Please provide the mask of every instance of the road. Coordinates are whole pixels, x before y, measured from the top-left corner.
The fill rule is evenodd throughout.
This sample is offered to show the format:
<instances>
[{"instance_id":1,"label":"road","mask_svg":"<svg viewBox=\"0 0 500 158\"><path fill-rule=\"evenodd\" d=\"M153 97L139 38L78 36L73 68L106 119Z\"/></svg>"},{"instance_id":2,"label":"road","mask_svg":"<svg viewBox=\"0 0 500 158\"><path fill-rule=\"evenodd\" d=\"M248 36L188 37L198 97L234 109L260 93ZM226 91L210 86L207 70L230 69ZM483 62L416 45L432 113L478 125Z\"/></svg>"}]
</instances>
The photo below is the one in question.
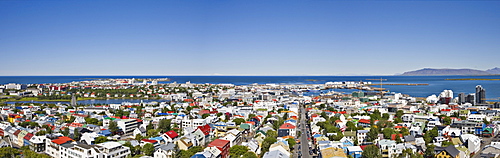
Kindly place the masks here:
<instances>
[{"instance_id":1,"label":"road","mask_svg":"<svg viewBox=\"0 0 500 158\"><path fill-rule=\"evenodd\" d=\"M496 136L487 138L483 137L480 148L481 149L470 158L480 158L481 153L483 149L486 145L490 145L492 141L500 141L500 135L496 135Z\"/></svg>"},{"instance_id":2,"label":"road","mask_svg":"<svg viewBox=\"0 0 500 158\"><path fill-rule=\"evenodd\" d=\"M301 143L297 145L295 149L298 153L299 150L302 154L301 158L308 158L312 157L309 154L309 148L308 144L309 140L307 140L308 136L307 135L307 127L305 119L305 109L300 106L301 111L299 117L300 115L300 121L299 119L300 126L299 131L301 131L300 140ZM297 153L296 155L295 153L294 157L298 157ZM300 145L300 149L298 149L299 147Z\"/></svg>"}]
</instances>

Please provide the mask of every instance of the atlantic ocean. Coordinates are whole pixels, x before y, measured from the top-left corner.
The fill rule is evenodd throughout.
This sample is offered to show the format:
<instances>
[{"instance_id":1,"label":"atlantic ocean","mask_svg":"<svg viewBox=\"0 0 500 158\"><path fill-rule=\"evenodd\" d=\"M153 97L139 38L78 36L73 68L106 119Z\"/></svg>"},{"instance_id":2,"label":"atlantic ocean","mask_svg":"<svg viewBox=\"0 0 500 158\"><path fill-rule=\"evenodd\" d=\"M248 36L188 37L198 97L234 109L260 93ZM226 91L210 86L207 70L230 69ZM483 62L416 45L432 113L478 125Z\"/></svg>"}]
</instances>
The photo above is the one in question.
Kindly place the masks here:
<instances>
[{"instance_id":1,"label":"atlantic ocean","mask_svg":"<svg viewBox=\"0 0 500 158\"><path fill-rule=\"evenodd\" d=\"M444 90L453 90L455 98L460 93L474 93L476 85L480 85L486 89L486 97L495 102L500 96L500 81L496 80L446 80L449 79L465 79L469 78L480 79L500 79L500 76L0 76L0 84L14 83L25 84L63 83L67 83L75 81L82 81L99 79L120 78L169 78L170 81L159 83L169 83L173 82L182 83L188 82L200 84L208 83L213 84L228 83L237 85L262 84L323 84L332 81L362 81L366 82L379 83L376 79L384 79L383 84L400 84L419 83L428 85L413 86L393 85L382 86L392 92L407 94L414 97L426 97L433 94L437 95Z\"/></svg>"}]
</instances>

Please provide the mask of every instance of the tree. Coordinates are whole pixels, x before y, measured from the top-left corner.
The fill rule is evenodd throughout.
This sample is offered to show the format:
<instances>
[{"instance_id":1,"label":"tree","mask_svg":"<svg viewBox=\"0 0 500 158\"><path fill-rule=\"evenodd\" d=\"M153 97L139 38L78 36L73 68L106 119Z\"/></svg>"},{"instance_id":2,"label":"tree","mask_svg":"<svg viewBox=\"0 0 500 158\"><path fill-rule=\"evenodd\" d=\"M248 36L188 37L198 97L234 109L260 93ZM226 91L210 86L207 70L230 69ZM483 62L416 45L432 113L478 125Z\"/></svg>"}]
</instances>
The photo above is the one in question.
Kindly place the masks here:
<instances>
[{"instance_id":1,"label":"tree","mask_svg":"<svg viewBox=\"0 0 500 158\"><path fill-rule=\"evenodd\" d=\"M150 143L146 143L141 150L144 154L145 155L149 156L153 156L153 154L155 150L154 145Z\"/></svg>"},{"instance_id":2,"label":"tree","mask_svg":"<svg viewBox=\"0 0 500 158\"><path fill-rule=\"evenodd\" d=\"M431 145L427 145L426 147L426 151L424 153L424 157L434 157L434 151L435 145L429 144Z\"/></svg>"},{"instance_id":3,"label":"tree","mask_svg":"<svg viewBox=\"0 0 500 158\"><path fill-rule=\"evenodd\" d=\"M157 130L153 129L149 129L151 130L148 130L146 134L147 134L148 137L154 137L158 135L158 134Z\"/></svg>"},{"instance_id":4,"label":"tree","mask_svg":"<svg viewBox=\"0 0 500 158\"><path fill-rule=\"evenodd\" d=\"M389 119L390 115L387 113L383 113L382 115L382 119L387 120Z\"/></svg>"},{"instance_id":5,"label":"tree","mask_svg":"<svg viewBox=\"0 0 500 158\"><path fill-rule=\"evenodd\" d=\"M0 157L5 158L13 158L17 156L15 155L19 155L19 151L11 147L2 147L4 148L0 148Z\"/></svg>"},{"instance_id":6,"label":"tree","mask_svg":"<svg viewBox=\"0 0 500 158\"><path fill-rule=\"evenodd\" d=\"M240 125L241 123L245 122L245 119L241 118L236 118L232 121L236 123L236 125Z\"/></svg>"},{"instance_id":7,"label":"tree","mask_svg":"<svg viewBox=\"0 0 500 158\"><path fill-rule=\"evenodd\" d=\"M268 130L266 134L266 137L277 138L278 135L276 131L270 130Z\"/></svg>"},{"instance_id":8,"label":"tree","mask_svg":"<svg viewBox=\"0 0 500 158\"><path fill-rule=\"evenodd\" d=\"M247 153L243 154L243 158L258 158L256 154L253 152L245 152Z\"/></svg>"},{"instance_id":9,"label":"tree","mask_svg":"<svg viewBox=\"0 0 500 158\"><path fill-rule=\"evenodd\" d=\"M446 147L450 145L454 145L452 142L448 141L443 141L441 145L442 147Z\"/></svg>"},{"instance_id":10,"label":"tree","mask_svg":"<svg viewBox=\"0 0 500 158\"><path fill-rule=\"evenodd\" d=\"M94 142L96 142L93 144L98 144L103 143L108 141L107 137L105 136L99 136L98 138L97 136Z\"/></svg>"},{"instance_id":11,"label":"tree","mask_svg":"<svg viewBox=\"0 0 500 158\"><path fill-rule=\"evenodd\" d=\"M374 145L369 145L367 146L366 146L362 153L362 158L375 158L382 157L382 156L378 147Z\"/></svg>"},{"instance_id":12,"label":"tree","mask_svg":"<svg viewBox=\"0 0 500 158\"><path fill-rule=\"evenodd\" d=\"M25 157L23 158L50 158L50 156L44 154L40 154L28 149L26 150L21 151L24 152L21 154Z\"/></svg>"},{"instance_id":13,"label":"tree","mask_svg":"<svg viewBox=\"0 0 500 158\"><path fill-rule=\"evenodd\" d=\"M62 133L64 136L68 136L69 134L69 128L66 127L62 132Z\"/></svg>"},{"instance_id":14,"label":"tree","mask_svg":"<svg viewBox=\"0 0 500 158\"><path fill-rule=\"evenodd\" d=\"M369 141L373 141L377 139L378 137L378 129L374 127L372 127L367 134L366 140Z\"/></svg>"},{"instance_id":15,"label":"tree","mask_svg":"<svg viewBox=\"0 0 500 158\"><path fill-rule=\"evenodd\" d=\"M483 122L484 124L489 125L491 123L485 118L484 117Z\"/></svg>"},{"instance_id":16,"label":"tree","mask_svg":"<svg viewBox=\"0 0 500 158\"><path fill-rule=\"evenodd\" d=\"M443 120L443 124L446 125L450 125L452 121L450 117L446 116Z\"/></svg>"},{"instance_id":17,"label":"tree","mask_svg":"<svg viewBox=\"0 0 500 158\"><path fill-rule=\"evenodd\" d=\"M80 140L80 136L81 136L77 128L75 128L73 132L73 139L77 141Z\"/></svg>"},{"instance_id":18,"label":"tree","mask_svg":"<svg viewBox=\"0 0 500 158\"><path fill-rule=\"evenodd\" d=\"M109 129L111 133L115 134L116 130L117 132L119 128L118 127L117 122L113 121L110 121L108 128Z\"/></svg>"},{"instance_id":19,"label":"tree","mask_svg":"<svg viewBox=\"0 0 500 158\"><path fill-rule=\"evenodd\" d=\"M171 119L163 119L159 121L158 125L158 129L161 130L158 132L163 133L171 130Z\"/></svg>"},{"instance_id":20,"label":"tree","mask_svg":"<svg viewBox=\"0 0 500 158\"><path fill-rule=\"evenodd\" d=\"M396 133L394 129L390 128L384 128L382 131L383 134L385 139L390 139L392 134L395 134Z\"/></svg>"},{"instance_id":21,"label":"tree","mask_svg":"<svg viewBox=\"0 0 500 158\"><path fill-rule=\"evenodd\" d=\"M346 124L347 128L346 131L350 131L357 130L357 126L351 121L348 121Z\"/></svg>"},{"instance_id":22,"label":"tree","mask_svg":"<svg viewBox=\"0 0 500 158\"><path fill-rule=\"evenodd\" d=\"M395 115L396 119L397 118L403 117L402 116L404 113L404 111L400 110L398 110Z\"/></svg>"},{"instance_id":23,"label":"tree","mask_svg":"<svg viewBox=\"0 0 500 158\"><path fill-rule=\"evenodd\" d=\"M429 131L426 132L426 134L428 133L431 135L429 136L433 138L438 136L439 134L438 129L439 128L435 127L433 128Z\"/></svg>"},{"instance_id":24,"label":"tree","mask_svg":"<svg viewBox=\"0 0 500 158\"><path fill-rule=\"evenodd\" d=\"M46 130L42 130L38 131L35 135L37 136L41 136L47 134Z\"/></svg>"},{"instance_id":25,"label":"tree","mask_svg":"<svg viewBox=\"0 0 500 158\"><path fill-rule=\"evenodd\" d=\"M235 158L239 157L249 151L248 147L240 145L236 145L234 146L229 149L230 157L234 157Z\"/></svg>"},{"instance_id":26,"label":"tree","mask_svg":"<svg viewBox=\"0 0 500 158\"><path fill-rule=\"evenodd\" d=\"M208 113L204 113L206 114L202 114L202 118L204 119L208 117L209 116L211 115Z\"/></svg>"},{"instance_id":27,"label":"tree","mask_svg":"<svg viewBox=\"0 0 500 158\"><path fill-rule=\"evenodd\" d=\"M404 136L410 135L410 133L408 129L409 128L401 128L400 133Z\"/></svg>"},{"instance_id":28,"label":"tree","mask_svg":"<svg viewBox=\"0 0 500 158\"><path fill-rule=\"evenodd\" d=\"M263 154L266 153L268 150L269 152L269 147L277 141L278 140L274 137L266 137L262 143L261 150L261 156L265 155Z\"/></svg>"},{"instance_id":29,"label":"tree","mask_svg":"<svg viewBox=\"0 0 500 158\"><path fill-rule=\"evenodd\" d=\"M296 143L295 139L291 138L286 139L287 143L288 142L290 150L292 150L292 149L296 144Z\"/></svg>"}]
</instances>

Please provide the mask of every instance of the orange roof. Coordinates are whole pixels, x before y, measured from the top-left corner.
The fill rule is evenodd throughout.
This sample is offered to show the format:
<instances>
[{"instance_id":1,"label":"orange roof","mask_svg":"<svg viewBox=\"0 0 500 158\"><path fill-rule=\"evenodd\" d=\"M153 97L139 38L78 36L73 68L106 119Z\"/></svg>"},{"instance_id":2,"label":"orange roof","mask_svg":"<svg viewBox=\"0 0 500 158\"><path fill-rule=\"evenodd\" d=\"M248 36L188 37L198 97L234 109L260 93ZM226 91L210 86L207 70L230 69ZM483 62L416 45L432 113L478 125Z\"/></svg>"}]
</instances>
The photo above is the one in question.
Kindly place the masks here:
<instances>
[{"instance_id":1,"label":"orange roof","mask_svg":"<svg viewBox=\"0 0 500 158\"><path fill-rule=\"evenodd\" d=\"M62 136L56 139L52 140L52 142L57 144L59 145L73 141L74 140L68 137Z\"/></svg>"}]
</instances>

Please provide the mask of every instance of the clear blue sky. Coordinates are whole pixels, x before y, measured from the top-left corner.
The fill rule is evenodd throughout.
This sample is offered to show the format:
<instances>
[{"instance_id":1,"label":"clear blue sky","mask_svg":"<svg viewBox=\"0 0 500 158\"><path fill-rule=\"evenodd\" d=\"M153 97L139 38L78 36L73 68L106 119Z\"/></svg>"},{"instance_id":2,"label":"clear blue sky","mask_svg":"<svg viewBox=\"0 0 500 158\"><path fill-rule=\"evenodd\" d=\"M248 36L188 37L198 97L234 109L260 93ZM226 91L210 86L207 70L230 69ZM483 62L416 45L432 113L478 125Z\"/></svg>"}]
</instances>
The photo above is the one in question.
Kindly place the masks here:
<instances>
[{"instance_id":1,"label":"clear blue sky","mask_svg":"<svg viewBox=\"0 0 500 158\"><path fill-rule=\"evenodd\" d=\"M439 1L435 2L423 1L321 1L213 1L199 0L177 1L53 1L0 1L0 76L17 75L215 75L389 75L427 67L436 68L471 68L483 70L499 66L500 52L500 1Z\"/></svg>"}]
</instances>

